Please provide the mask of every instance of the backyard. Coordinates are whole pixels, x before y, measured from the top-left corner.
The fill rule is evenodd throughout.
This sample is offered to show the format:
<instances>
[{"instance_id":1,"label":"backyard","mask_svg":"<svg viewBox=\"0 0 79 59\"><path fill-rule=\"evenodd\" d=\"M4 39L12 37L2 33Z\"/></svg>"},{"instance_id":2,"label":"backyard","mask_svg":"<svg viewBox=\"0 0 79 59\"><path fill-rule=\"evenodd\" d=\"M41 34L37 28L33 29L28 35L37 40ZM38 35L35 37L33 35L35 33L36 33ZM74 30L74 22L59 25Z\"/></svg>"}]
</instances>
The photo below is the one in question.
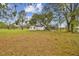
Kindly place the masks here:
<instances>
[{"instance_id":1,"label":"backyard","mask_svg":"<svg viewBox=\"0 0 79 59\"><path fill-rule=\"evenodd\" d=\"M33 56L47 56L62 55L69 55L67 56L72 55L79 55L79 33L62 32L58 32L46 31L30 31L25 29L23 30L16 29L14 30L10 29L12 30L8 29L10 30L6 29L0 29L0 55L4 55L3 56L7 55L11 56L9 55L13 56L11 55L16 56L28 56L26 55L30 56L28 55Z\"/></svg>"}]
</instances>

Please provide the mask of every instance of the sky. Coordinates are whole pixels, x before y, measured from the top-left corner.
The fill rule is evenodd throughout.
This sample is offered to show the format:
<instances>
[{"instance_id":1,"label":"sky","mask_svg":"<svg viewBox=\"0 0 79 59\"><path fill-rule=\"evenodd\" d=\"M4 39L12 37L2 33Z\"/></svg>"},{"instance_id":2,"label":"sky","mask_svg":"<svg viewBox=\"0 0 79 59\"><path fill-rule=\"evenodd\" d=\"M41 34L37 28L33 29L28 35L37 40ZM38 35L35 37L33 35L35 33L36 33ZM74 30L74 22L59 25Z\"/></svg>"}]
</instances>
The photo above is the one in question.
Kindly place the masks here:
<instances>
[{"instance_id":1,"label":"sky","mask_svg":"<svg viewBox=\"0 0 79 59\"><path fill-rule=\"evenodd\" d=\"M30 16L34 13L40 13L41 12L43 7L41 3L36 3L38 4L34 4L30 5L32 4L26 5L28 4L21 4L17 6L19 7L16 8L18 12L22 10L26 10L24 11L26 12L28 16Z\"/></svg>"},{"instance_id":2,"label":"sky","mask_svg":"<svg viewBox=\"0 0 79 59\"><path fill-rule=\"evenodd\" d=\"M40 13L42 11L43 7L42 3L36 3L32 4L28 3L30 4L24 3L16 3L17 7L16 8L17 12L20 12L21 10L25 10L26 13L28 17L31 17L33 13ZM11 3L7 5L9 6L7 7L9 7L13 9L15 8L13 7L15 3Z\"/></svg>"},{"instance_id":3,"label":"sky","mask_svg":"<svg viewBox=\"0 0 79 59\"><path fill-rule=\"evenodd\" d=\"M28 19L28 20L32 17L33 13L40 13L41 12L43 7L41 3L32 4L20 3L22 4L17 4L17 5L16 9L18 13L19 12L22 10L25 10L26 14L26 16ZM9 7L13 7L11 5L11 3Z\"/></svg>"},{"instance_id":4,"label":"sky","mask_svg":"<svg viewBox=\"0 0 79 59\"><path fill-rule=\"evenodd\" d=\"M14 6L15 5L16 5L16 9L18 13L19 12L23 10L25 10L27 19L25 20L28 20L32 17L33 13L40 13L41 12L43 7L41 3L33 3L35 4L27 3L9 3L8 6L10 8L13 10L15 9ZM17 15L14 20L9 20L10 23L16 22L14 21L17 20ZM5 20L4 18L3 22ZM8 12L10 12L9 10ZM3 5L4 5L4 4L3 3ZM1 19L1 21L2 21L2 20Z\"/></svg>"}]
</instances>

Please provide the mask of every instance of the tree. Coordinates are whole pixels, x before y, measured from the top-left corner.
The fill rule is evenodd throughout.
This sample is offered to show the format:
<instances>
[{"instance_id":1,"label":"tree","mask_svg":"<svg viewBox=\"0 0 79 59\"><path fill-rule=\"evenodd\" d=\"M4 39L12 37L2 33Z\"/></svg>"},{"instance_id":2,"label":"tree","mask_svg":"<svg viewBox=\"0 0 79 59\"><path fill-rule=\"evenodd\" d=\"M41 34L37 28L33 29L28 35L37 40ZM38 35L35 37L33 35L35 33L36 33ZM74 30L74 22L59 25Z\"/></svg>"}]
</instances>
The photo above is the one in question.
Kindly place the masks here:
<instances>
[{"instance_id":1,"label":"tree","mask_svg":"<svg viewBox=\"0 0 79 59\"><path fill-rule=\"evenodd\" d=\"M50 11L49 11L45 13L41 16L43 18L41 19L43 23L46 27L47 30L50 30L50 25L49 25L53 18L53 13Z\"/></svg>"},{"instance_id":2,"label":"tree","mask_svg":"<svg viewBox=\"0 0 79 59\"><path fill-rule=\"evenodd\" d=\"M6 23L8 30L10 27L11 21L14 20L14 19L16 15L16 10L13 9L14 7L12 8L7 5L11 5L9 4L4 4L4 6L3 4L1 8L0 6L1 9L0 10L1 17L0 18L4 20L1 21L4 21ZM16 8L17 7L15 7L15 8Z\"/></svg>"},{"instance_id":3,"label":"tree","mask_svg":"<svg viewBox=\"0 0 79 59\"><path fill-rule=\"evenodd\" d=\"M61 26L64 21L65 23L65 20L61 12L57 14L58 19L54 21L57 21L58 25L58 26L60 29L61 32Z\"/></svg>"},{"instance_id":4,"label":"tree","mask_svg":"<svg viewBox=\"0 0 79 59\"><path fill-rule=\"evenodd\" d=\"M74 22L76 19L77 14L78 15L77 11L78 12L77 10L79 10L79 4L75 3L77 4L73 3L69 3L71 4L63 4L61 5L63 13L66 19L68 27L68 31L74 32L74 27L75 23L71 23Z\"/></svg>"},{"instance_id":5,"label":"tree","mask_svg":"<svg viewBox=\"0 0 79 59\"><path fill-rule=\"evenodd\" d=\"M8 4L4 5L3 6L1 9L1 17L5 22L7 25L8 30L9 28L9 24L10 22L9 21L12 16L11 14L11 10L12 9L8 8ZM3 9L3 7L4 7L4 8Z\"/></svg>"},{"instance_id":6,"label":"tree","mask_svg":"<svg viewBox=\"0 0 79 59\"><path fill-rule=\"evenodd\" d=\"M18 20L16 22L19 26L20 24L20 26L23 31L23 24L26 18L26 14L24 10L21 10L18 14Z\"/></svg>"},{"instance_id":7,"label":"tree","mask_svg":"<svg viewBox=\"0 0 79 59\"><path fill-rule=\"evenodd\" d=\"M62 3L56 4L58 3L53 4L51 3L46 4L48 5L44 5L44 11L43 11L44 13L46 9L46 11L51 10L54 12L57 12L53 14L55 15L56 13L60 13L57 11L61 11L61 12L64 16L65 20L66 19L68 31L69 31L73 32L74 30L73 31L74 27L75 24L71 24L71 21L72 23L75 19L76 21L76 16L78 16L79 14L79 10L78 12L79 8L79 4L77 3ZM58 17L58 16L57 15L57 17Z\"/></svg>"},{"instance_id":8,"label":"tree","mask_svg":"<svg viewBox=\"0 0 79 59\"><path fill-rule=\"evenodd\" d=\"M37 14L33 14L33 15L30 21L29 20L30 25L36 25L37 22L39 18L39 15Z\"/></svg>"},{"instance_id":9,"label":"tree","mask_svg":"<svg viewBox=\"0 0 79 59\"><path fill-rule=\"evenodd\" d=\"M0 19L4 18L3 17L3 13L5 8L6 8L7 4L4 4L0 3Z\"/></svg>"},{"instance_id":10,"label":"tree","mask_svg":"<svg viewBox=\"0 0 79 59\"><path fill-rule=\"evenodd\" d=\"M56 22L57 22L59 26L60 25L61 27L61 23L63 23L64 22L62 16L64 16L60 14L62 14L59 8L59 4L55 3L54 4L52 3L47 3L49 4L44 4L44 7L42 12L45 13L49 11L52 11L50 12L54 14L51 14L53 20L50 20ZM55 18L56 18L56 19L55 20ZM61 18L61 19L60 20L60 18Z\"/></svg>"},{"instance_id":11,"label":"tree","mask_svg":"<svg viewBox=\"0 0 79 59\"><path fill-rule=\"evenodd\" d=\"M31 19L30 22L31 25L36 25L37 24L45 26L48 31L50 27L49 24L51 21L53 17L53 14L50 10L49 12L38 14L34 14Z\"/></svg>"}]
</instances>

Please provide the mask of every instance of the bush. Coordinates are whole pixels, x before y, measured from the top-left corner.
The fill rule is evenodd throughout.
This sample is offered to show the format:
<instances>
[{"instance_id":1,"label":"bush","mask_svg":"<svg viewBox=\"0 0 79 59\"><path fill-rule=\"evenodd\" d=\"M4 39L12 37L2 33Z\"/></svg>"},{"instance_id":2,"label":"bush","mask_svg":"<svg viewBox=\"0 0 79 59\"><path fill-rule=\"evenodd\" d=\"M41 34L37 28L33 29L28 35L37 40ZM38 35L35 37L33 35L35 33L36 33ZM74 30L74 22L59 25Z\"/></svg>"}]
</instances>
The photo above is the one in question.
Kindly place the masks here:
<instances>
[{"instance_id":1,"label":"bush","mask_svg":"<svg viewBox=\"0 0 79 59\"><path fill-rule=\"evenodd\" d=\"M5 28L6 28L6 24L4 22L0 22L0 29Z\"/></svg>"}]
</instances>

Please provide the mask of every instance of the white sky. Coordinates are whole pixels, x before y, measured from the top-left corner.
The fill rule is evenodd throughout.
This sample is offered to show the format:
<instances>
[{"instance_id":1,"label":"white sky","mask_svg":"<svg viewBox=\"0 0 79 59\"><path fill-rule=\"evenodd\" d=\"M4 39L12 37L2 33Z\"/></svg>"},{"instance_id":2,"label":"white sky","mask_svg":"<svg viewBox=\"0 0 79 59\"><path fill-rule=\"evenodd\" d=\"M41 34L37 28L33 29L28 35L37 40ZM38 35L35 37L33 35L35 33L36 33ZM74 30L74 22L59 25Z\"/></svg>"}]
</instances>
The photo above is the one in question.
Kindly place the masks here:
<instances>
[{"instance_id":1,"label":"white sky","mask_svg":"<svg viewBox=\"0 0 79 59\"><path fill-rule=\"evenodd\" d=\"M41 3L39 3L35 6L32 5L26 6L25 11L28 12L34 13L41 12L43 7Z\"/></svg>"}]
</instances>

